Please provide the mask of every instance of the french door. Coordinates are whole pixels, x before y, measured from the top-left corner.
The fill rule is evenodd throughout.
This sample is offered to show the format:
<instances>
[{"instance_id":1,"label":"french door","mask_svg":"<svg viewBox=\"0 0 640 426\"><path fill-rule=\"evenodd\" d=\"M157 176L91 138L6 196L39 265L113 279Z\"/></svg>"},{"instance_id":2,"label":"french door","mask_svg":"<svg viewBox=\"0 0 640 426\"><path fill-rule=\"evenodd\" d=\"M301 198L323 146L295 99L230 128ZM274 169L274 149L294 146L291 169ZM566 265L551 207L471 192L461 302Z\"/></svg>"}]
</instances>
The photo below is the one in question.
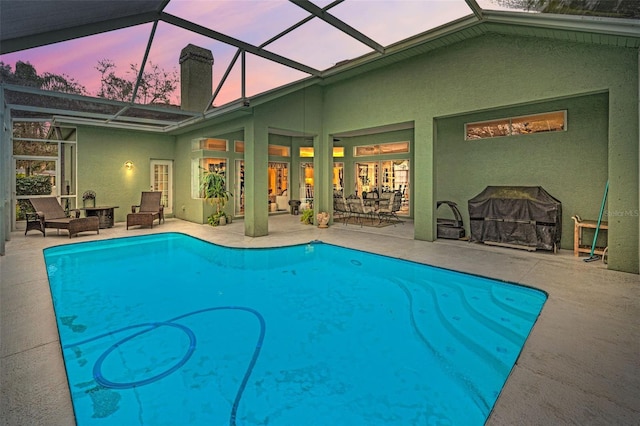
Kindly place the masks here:
<instances>
[{"instance_id":1,"label":"french door","mask_svg":"<svg viewBox=\"0 0 640 426\"><path fill-rule=\"evenodd\" d=\"M376 192L380 193L394 191L402 193L402 201L401 210L397 213L407 215L410 213L409 203L410 199L409 182L410 168L409 160L405 159L398 159L394 160L390 160L366 162L355 162L356 184L356 194L361 196L365 193Z\"/></svg>"},{"instance_id":2,"label":"french door","mask_svg":"<svg viewBox=\"0 0 640 426\"><path fill-rule=\"evenodd\" d=\"M172 173L173 163L171 160L151 160L150 167L150 185L152 191L158 191L162 192L161 202L164 207L164 214L173 214L173 181L173 171Z\"/></svg>"}]
</instances>

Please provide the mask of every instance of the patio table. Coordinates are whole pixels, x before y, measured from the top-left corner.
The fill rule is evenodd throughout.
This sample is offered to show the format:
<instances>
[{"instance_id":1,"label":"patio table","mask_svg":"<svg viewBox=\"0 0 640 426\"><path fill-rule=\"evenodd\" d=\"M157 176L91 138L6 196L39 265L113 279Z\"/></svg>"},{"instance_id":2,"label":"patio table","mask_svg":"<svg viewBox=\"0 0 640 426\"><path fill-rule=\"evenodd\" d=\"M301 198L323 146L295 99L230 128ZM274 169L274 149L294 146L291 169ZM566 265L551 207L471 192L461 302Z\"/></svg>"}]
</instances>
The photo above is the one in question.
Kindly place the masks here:
<instances>
[{"instance_id":1,"label":"patio table","mask_svg":"<svg viewBox=\"0 0 640 426\"><path fill-rule=\"evenodd\" d=\"M114 209L120 206L95 206L93 207L83 207L78 210L85 210L85 216L88 217L95 216L99 217L99 228L102 229L106 228L110 228L114 226Z\"/></svg>"}]
</instances>

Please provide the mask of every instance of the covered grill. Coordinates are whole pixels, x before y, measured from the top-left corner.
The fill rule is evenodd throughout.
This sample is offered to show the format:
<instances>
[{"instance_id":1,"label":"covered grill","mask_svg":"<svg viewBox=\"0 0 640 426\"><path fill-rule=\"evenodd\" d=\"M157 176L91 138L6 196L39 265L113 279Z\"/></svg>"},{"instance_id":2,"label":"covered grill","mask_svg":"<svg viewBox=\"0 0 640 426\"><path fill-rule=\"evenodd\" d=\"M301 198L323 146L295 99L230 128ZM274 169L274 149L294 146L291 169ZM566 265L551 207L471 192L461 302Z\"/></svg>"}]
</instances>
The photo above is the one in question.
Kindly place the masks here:
<instances>
[{"instance_id":1,"label":"covered grill","mask_svg":"<svg viewBox=\"0 0 640 426\"><path fill-rule=\"evenodd\" d=\"M471 241L483 242L489 244L520 248L524 248L531 251L539 249L556 251L560 244L561 234L562 211L561 202L552 196L540 186L527 187L523 186L489 186L479 194L468 201L470 224Z\"/></svg>"}]
</instances>

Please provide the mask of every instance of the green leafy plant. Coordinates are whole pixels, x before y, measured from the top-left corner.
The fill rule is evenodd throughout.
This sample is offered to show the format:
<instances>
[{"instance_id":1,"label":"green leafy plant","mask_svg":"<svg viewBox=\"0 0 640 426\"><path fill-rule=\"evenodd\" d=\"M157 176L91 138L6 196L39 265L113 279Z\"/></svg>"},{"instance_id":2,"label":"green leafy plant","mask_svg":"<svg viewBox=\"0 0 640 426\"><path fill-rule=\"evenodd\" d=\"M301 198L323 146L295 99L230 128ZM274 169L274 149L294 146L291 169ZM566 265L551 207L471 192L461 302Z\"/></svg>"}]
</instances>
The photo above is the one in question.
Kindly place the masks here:
<instances>
[{"instance_id":1,"label":"green leafy plant","mask_svg":"<svg viewBox=\"0 0 640 426\"><path fill-rule=\"evenodd\" d=\"M208 217L208 223L213 226L219 225L221 216L227 217L224 208L232 193L226 189L226 184L224 175L204 169L204 171L202 175L200 188L203 194L205 199L209 201L211 205L216 207L216 211Z\"/></svg>"},{"instance_id":2,"label":"green leafy plant","mask_svg":"<svg viewBox=\"0 0 640 426\"><path fill-rule=\"evenodd\" d=\"M52 192L51 176L41 175L23 176L16 176L16 195L50 195ZM16 220L25 220L25 213L34 211L30 201L26 199L19 199L16 204Z\"/></svg>"},{"instance_id":3,"label":"green leafy plant","mask_svg":"<svg viewBox=\"0 0 640 426\"><path fill-rule=\"evenodd\" d=\"M301 218L300 220L302 223L312 225L314 220L314 213L313 209L307 209L302 212Z\"/></svg>"},{"instance_id":4,"label":"green leafy plant","mask_svg":"<svg viewBox=\"0 0 640 426\"><path fill-rule=\"evenodd\" d=\"M16 177L16 195L46 195L51 194L52 190L51 177L44 175L34 175L32 176Z\"/></svg>"},{"instance_id":5,"label":"green leafy plant","mask_svg":"<svg viewBox=\"0 0 640 426\"><path fill-rule=\"evenodd\" d=\"M228 224L230 222L229 217L224 211L220 211L210 215L207 219L208 223L212 226L216 226L220 225L220 218L224 216Z\"/></svg>"}]
</instances>

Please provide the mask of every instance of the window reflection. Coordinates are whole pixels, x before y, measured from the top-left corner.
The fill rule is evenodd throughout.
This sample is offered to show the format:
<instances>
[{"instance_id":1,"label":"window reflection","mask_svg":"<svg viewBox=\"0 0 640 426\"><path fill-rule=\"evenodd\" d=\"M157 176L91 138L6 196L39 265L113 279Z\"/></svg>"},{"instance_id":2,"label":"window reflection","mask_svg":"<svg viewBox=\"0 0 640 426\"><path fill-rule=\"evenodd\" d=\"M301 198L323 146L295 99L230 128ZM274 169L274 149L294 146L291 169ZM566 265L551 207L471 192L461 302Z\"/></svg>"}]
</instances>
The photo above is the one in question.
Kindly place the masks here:
<instances>
[{"instance_id":1,"label":"window reflection","mask_svg":"<svg viewBox=\"0 0 640 426\"><path fill-rule=\"evenodd\" d=\"M465 140L471 140L509 136L547 132L566 131L566 110L545 113L514 117L481 122L469 123L465 124Z\"/></svg>"}]
</instances>

